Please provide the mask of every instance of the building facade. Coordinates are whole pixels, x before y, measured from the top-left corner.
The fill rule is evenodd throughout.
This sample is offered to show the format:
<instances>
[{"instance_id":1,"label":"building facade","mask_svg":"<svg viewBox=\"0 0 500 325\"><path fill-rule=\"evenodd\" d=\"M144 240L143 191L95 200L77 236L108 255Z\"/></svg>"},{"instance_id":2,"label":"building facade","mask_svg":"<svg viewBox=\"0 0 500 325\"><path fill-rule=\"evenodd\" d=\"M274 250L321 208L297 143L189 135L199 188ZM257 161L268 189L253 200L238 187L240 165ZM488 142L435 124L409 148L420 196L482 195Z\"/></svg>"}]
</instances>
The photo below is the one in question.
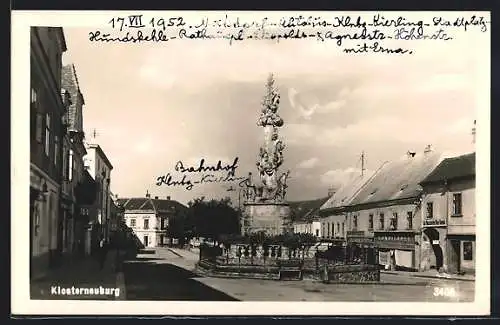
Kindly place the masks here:
<instances>
[{"instance_id":1,"label":"building facade","mask_svg":"<svg viewBox=\"0 0 500 325\"><path fill-rule=\"evenodd\" d=\"M71 209L67 209L64 215L64 224L65 234L64 241L65 250L78 253L83 253L87 221L81 219L88 218L81 212L85 212L89 209L82 210L82 205L88 206L88 202L80 202L76 195L76 188L85 181L85 170L83 162L83 158L87 154L84 143L83 118L83 112L84 98L80 89L75 67L73 64L63 66L61 74L63 92L69 96L69 100L66 118L66 139L63 152L63 173L66 186L72 193L70 197L72 205Z\"/></svg>"},{"instance_id":2,"label":"building facade","mask_svg":"<svg viewBox=\"0 0 500 325\"><path fill-rule=\"evenodd\" d=\"M119 205L123 207L124 211L124 217L126 225L133 230L134 234L145 247L159 247L170 244L172 238L169 237L169 227L170 223L173 218L182 218L187 211L187 207L173 200L169 197L162 199L156 196L153 200L148 193L145 198L122 198L118 200Z\"/></svg>"},{"instance_id":3,"label":"building facade","mask_svg":"<svg viewBox=\"0 0 500 325\"><path fill-rule=\"evenodd\" d=\"M66 44L62 28L54 27L31 27L30 32L30 142L30 253L31 278L35 278L43 275L48 271L49 265L54 264L58 255L62 250L61 244L58 239L62 232L59 212L61 191L61 177L63 125L63 118L65 114L65 108L61 92L61 73L62 55L66 50Z\"/></svg>"},{"instance_id":4,"label":"building facade","mask_svg":"<svg viewBox=\"0 0 500 325\"><path fill-rule=\"evenodd\" d=\"M420 270L437 269L452 273L475 273L475 229L476 219L475 196L475 153L469 154L445 159L433 172L421 182L424 193L422 204L422 256Z\"/></svg>"},{"instance_id":5,"label":"building facade","mask_svg":"<svg viewBox=\"0 0 500 325\"><path fill-rule=\"evenodd\" d=\"M366 242L373 241L373 245L379 250L379 264L392 269L418 270L420 258L420 225L422 189L419 184L442 160L442 155L427 148L423 153L409 153L399 159L384 165L363 187L354 197L347 208L347 216L349 233L347 234L360 240L364 237Z\"/></svg>"},{"instance_id":6,"label":"building facade","mask_svg":"<svg viewBox=\"0 0 500 325\"><path fill-rule=\"evenodd\" d=\"M84 158L85 167L96 183L97 187L97 200L96 204L97 218L97 223L92 226L100 228L98 236L104 236L105 240L109 241L109 224L111 205L111 172L113 168L111 163L104 152L98 144L91 143L86 145L87 154Z\"/></svg>"},{"instance_id":7,"label":"building facade","mask_svg":"<svg viewBox=\"0 0 500 325\"><path fill-rule=\"evenodd\" d=\"M311 234L318 238L321 238L323 234L322 233L319 211L320 207L330 198L328 197L318 199L303 201L290 202L292 224L292 228L294 233L304 233Z\"/></svg>"},{"instance_id":8,"label":"building facade","mask_svg":"<svg viewBox=\"0 0 500 325\"><path fill-rule=\"evenodd\" d=\"M355 176L337 190L332 192L330 197L320 208L322 234L322 238L338 242L343 245L347 239L347 235L350 230L348 227L348 208L351 201L354 197L375 174L364 174Z\"/></svg>"}]
</instances>

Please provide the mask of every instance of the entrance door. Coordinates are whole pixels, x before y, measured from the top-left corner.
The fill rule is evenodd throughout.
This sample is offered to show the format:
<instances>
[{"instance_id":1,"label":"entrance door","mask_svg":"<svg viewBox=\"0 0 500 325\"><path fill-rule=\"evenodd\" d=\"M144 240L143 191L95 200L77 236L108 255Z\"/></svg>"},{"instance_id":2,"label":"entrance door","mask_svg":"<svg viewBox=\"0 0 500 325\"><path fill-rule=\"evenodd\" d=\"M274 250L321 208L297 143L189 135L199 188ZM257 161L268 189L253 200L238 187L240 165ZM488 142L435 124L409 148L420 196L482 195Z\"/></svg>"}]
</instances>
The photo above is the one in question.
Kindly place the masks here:
<instances>
[{"instance_id":1,"label":"entrance door","mask_svg":"<svg viewBox=\"0 0 500 325\"><path fill-rule=\"evenodd\" d=\"M148 236L145 236L143 237L144 241L143 239L144 245L146 247L148 247L149 243L148 238Z\"/></svg>"},{"instance_id":2,"label":"entrance door","mask_svg":"<svg viewBox=\"0 0 500 325\"><path fill-rule=\"evenodd\" d=\"M460 272L460 241L456 240L452 240L450 241L451 245L450 264L450 271L458 273Z\"/></svg>"}]
</instances>

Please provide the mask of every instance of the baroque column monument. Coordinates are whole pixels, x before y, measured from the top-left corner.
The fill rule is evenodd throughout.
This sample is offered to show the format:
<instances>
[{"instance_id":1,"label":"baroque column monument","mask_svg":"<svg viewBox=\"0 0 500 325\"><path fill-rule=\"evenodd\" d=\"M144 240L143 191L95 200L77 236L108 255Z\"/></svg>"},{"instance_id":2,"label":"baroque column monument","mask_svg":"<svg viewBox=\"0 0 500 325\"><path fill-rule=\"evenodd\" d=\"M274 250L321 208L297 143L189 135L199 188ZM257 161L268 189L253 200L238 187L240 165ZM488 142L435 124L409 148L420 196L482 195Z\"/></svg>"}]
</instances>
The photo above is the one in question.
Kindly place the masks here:
<instances>
[{"instance_id":1,"label":"baroque column monument","mask_svg":"<svg viewBox=\"0 0 500 325\"><path fill-rule=\"evenodd\" d=\"M277 113L280 101L280 96L272 73L268 78L266 85L266 93L262 102L262 110L257 125L263 128L264 134L264 141L260 149L256 165L259 177L255 183L251 172L245 184L244 206L242 228L242 234L263 231L269 234L281 234L285 232L287 221L290 215L290 208L285 200L287 184L286 184L290 171L279 173L279 169L283 162L283 151L285 146L278 133L279 128L284 125L284 121Z\"/></svg>"}]
</instances>

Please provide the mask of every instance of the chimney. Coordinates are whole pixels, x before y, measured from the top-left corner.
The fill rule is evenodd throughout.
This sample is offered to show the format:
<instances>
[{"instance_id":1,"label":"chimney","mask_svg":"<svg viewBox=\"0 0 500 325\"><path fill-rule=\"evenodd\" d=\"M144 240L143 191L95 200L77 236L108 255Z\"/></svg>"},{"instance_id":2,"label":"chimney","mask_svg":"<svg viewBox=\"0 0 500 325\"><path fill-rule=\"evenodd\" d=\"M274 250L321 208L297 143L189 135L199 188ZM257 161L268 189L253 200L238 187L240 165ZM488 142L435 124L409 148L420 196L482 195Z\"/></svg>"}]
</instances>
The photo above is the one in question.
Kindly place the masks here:
<instances>
[{"instance_id":1,"label":"chimney","mask_svg":"<svg viewBox=\"0 0 500 325\"><path fill-rule=\"evenodd\" d=\"M147 190L146 194L146 198L150 198L150 194L148 190Z\"/></svg>"},{"instance_id":2,"label":"chimney","mask_svg":"<svg viewBox=\"0 0 500 325\"><path fill-rule=\"evenodd\" d=\"M167 196L167 200L171 200L171 196Z\"/></svg>"},{"instance_id":3,"label":"chimney","mask_svg":"<svg viewBox=\"0 0 500 325\"><path fill-rule=\"evenodd\" d=\"M424 153L427 154L433 151L432 148L432 144L431 146L430 144L426 146L424 150Z\"/></svg>"},{"instance_id":4,"label":"chimney","mask_svg":"<svg viewBox=\"0 0 500 325\"><path fill-rule=\"evenodd\" d=\"M155 196L155 200L158 200L158 196Z\"/></svg>"},{"instance_id":5,"label":"chimney","mask_svg":"<svg viewBox=\"0 0 500 325\"><path fill-rule=\"evenodd\" d=\"M409 150L407 153L408 158L413 158L416 154L417 153Z\"/></svg>"}]
</instances>

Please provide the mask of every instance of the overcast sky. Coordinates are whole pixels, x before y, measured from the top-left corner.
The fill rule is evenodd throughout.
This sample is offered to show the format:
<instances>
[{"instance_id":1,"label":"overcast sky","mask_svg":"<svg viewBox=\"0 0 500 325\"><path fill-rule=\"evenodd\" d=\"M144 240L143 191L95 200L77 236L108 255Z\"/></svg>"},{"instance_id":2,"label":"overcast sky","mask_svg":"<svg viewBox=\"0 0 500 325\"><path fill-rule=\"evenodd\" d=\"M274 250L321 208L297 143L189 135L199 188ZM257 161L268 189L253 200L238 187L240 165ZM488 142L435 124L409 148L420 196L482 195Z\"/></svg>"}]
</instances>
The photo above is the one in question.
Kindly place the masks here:
<instances>
[{"instance_id":1,"label":"overcast sky","mask_svg":"<svg viewBox=\"0 0 500 325\"><path fill-rule=\"evenodd\" d=\"M478 66L488 53L477 50L489 37L488 33L463 33L451 42L415 42L417 54L404 56L388 55L344 55L332 44L309 41L296 41L273 43L262 41L244 42L230 46L224 41L171 42L167 45L96 44L88 41L88 29L65 28L68 51L64 60L75 64L85 101L84 126L89 142L91 131L95 128L98 135L96 139L114 166L112 173L112 191L121 197L144 196L147 189L154 196L169 196L184 203L197 196L224 196L229 193L223 185L201 185L190 191L180 188L155 185L157 177L173 171L177 160L194 163L202 158L214 164L220 159L228 163L239 157L237 176L245 176L249 171L256 173L255 162L264 131L256 125L267 74L273 72L282 97L279 113L286 123L279 131L286 145L284 169L292 170L288 200L312 199L326 196L329 187L345 181L348 176L359 173L361 151L365 152L367 170L375 170L383 161L396 159L410 150L423 151L426 144L432 144L436 150L463 153L473 151L471 131L475 115L476 94L474 86Z\"/></svg>"}]
</instances>

